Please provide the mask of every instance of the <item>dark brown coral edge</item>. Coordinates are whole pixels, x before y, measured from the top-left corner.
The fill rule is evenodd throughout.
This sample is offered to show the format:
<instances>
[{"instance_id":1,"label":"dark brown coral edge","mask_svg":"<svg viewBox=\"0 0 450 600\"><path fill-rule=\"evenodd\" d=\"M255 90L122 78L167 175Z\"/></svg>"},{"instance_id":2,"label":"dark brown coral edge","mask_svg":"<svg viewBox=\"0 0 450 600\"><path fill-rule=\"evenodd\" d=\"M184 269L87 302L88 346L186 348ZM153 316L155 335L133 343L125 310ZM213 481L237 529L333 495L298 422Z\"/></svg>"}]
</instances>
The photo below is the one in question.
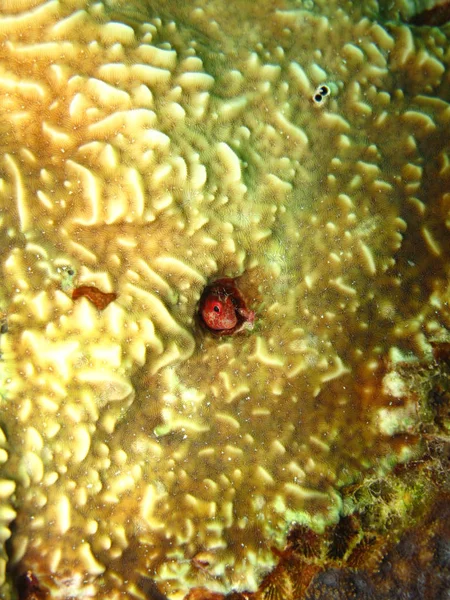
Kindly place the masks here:
<instances>
[{"instance_id":1,"label":"dark brown coral edge","mask_svg":"<svg viewBox=\"0 0 450 600\"><path fill-rule=\"evenodd\" d=\"M431 9L423 11L411 18L409 22L414 25L421 26L440 26L444 25L450 21L450 2L447 1L436 6Z\"/></svg>"}]
</instances>

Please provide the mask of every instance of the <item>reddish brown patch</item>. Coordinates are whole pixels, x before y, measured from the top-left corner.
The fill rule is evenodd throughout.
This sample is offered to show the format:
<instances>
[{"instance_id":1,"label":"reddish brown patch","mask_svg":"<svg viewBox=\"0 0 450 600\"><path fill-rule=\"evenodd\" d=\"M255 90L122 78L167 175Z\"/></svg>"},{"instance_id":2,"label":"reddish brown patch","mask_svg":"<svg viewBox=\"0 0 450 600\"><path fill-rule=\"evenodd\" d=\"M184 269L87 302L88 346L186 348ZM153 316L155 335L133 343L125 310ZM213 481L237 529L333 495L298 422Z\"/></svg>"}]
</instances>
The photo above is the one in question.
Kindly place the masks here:
<instances>
[{"instance_id":1,"label":"reddish brown patch","mask_svg":"<svg viewBox=\"0 0 450 600\"><path fill-rule=\"evenodd\" d=\"M93 286L81 286L76 288L72 292L72 299L76 300L81 297L85 297L97 307L100 311L104 309L112 302L117 299L117 294L113 293L106 293Z\"/></svg>"},{"instance_id":2,"label":"reddish brown patch","mask_svg":"<svg viewBox=\"0 0 450 600\"><path fill-rule=\"evenodd\" d=\"M317 534L307 526L296 524L291 529L287 537L287 541L288 543L287 548L297 554L306 558L319 557L321 552L321 544L319 535Z\"/></svg>"},{"instance_id":3,"label":"reddish brown patch","mask_svg":"<svg viewBox=\"0 0 450 600\"><path fill-rule=\"evenodd\" d=\"M284 600L290 597L291 581L283 562L281 562L278 566L273 569L269 574L265 576L258 590L258 596L263 600Z\"/></svg>"},{"instance_id":4,"label":"reddish brown patch","mask_svg":"<svg viewBox=\"0 0 450 600\"><path fill-rule=\"evenodd\" d=\"M298 562L298 563L291 561L291 563L286 565L289 573L292 585L292 597L296 599L303 599L313 579L323 570L323 565L304 562Z\"/></svg>"},{"instance_id":5,"label":"reddish brown patch","mask_svg":"<svg viewBox=\"0 0 450 600\"><path fill-rule=\"evenodd\" d=\"M331 532L331 537L327 553L328 557L335 560L339 560L342 559L348 550L352 541L357 536L359 529L357 519L352 515L348 516L343 516Z\"/></svg>"},{"instance_id":6,"label":"reddish brown patch","mask_svg":"<svg viewBox=\"0 0 450 600\"><path fill-rule=\"evenodd\" d=\"M348 566L355 569L364 569L370 572L375 572L377 569L383 558L387 544L386 540L374 535L369 534L359 541L352 551L347 561Z\"/></svg>"}]
</instances>

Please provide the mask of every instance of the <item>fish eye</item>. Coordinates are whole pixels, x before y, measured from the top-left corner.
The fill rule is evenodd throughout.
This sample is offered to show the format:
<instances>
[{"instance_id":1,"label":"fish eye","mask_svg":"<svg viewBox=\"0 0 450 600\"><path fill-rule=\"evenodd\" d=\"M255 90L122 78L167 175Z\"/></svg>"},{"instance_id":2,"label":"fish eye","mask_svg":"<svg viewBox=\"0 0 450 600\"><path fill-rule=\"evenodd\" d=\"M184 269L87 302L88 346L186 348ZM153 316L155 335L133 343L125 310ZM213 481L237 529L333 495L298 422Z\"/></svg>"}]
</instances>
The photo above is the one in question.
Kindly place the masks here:
<instances>
[{"instance_id":1,"label":"fish eye","mask_svg":"<svg viewBox=\"0 0 450 600\"><path fill-rule=\"evenodd\" d=\"M219 313L220 313L221 309L220 305L219 304L215 304L213 307L214 312Z\"/></svg>"}]
</instances>

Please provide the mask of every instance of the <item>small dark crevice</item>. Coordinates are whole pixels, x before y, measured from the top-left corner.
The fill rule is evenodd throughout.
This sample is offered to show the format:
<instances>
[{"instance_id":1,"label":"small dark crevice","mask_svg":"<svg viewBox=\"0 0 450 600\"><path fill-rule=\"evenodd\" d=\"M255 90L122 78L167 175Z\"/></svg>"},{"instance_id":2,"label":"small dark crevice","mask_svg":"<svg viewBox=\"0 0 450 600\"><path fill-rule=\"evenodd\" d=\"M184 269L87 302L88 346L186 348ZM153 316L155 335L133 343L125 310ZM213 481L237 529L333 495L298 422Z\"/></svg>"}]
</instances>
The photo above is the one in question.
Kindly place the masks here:
<instances>
[{"instance_id":1,"label":"small dark crevice","mask_svg":"<svg viewBox=\"0 0 450 600\"><path fill-rule=\"evenodd\" d=\"M141 592L145 594L146 598L149 600L168 600L167 596L164 595L158 588L156 584L152 579L142 576L138 582L138 586Z\"/></svg>"}]
</instances>

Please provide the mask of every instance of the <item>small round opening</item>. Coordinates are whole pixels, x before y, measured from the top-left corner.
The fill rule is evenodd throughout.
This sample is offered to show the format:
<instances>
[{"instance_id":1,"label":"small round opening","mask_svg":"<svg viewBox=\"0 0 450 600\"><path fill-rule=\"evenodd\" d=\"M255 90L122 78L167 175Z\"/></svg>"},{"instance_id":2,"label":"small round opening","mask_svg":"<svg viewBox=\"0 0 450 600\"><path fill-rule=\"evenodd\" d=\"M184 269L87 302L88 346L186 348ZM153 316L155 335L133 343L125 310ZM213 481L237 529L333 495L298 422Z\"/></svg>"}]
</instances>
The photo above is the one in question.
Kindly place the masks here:
<instances>
[{"instance_id":1,"label":"small round opening","mask_svg":"<svg viewBox=\"0 0 450 600\"><path fill-rule=\"evenodd\" d=\"M197 309L197 315L198 323L207 331L216 336L229 335L253 329L255 317L255 313L251 310L247 308L246 303L236 284L236 280L232 278L223 277L212 282L205 287L200 297Z\"/></svg>"}]
</instances>

